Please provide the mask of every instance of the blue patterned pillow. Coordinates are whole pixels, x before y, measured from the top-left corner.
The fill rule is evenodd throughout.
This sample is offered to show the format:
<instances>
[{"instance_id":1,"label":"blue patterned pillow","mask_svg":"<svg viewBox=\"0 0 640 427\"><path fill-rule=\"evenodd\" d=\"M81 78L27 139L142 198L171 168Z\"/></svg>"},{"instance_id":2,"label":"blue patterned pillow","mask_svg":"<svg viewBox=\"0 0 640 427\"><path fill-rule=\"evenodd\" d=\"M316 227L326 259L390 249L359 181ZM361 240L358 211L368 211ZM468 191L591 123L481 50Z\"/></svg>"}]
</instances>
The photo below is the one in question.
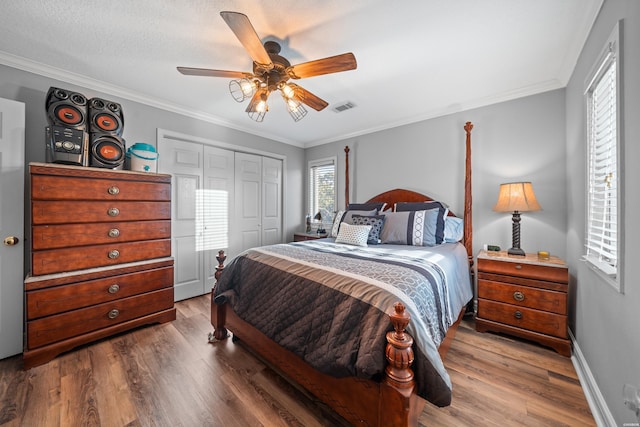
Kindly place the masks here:
<instances>
[{"instance_id":1,"label":"blue patterned pillow","mask_svg":"<svg viewBox=\"0 0 640 427\"><path fill-rule=\"evenodd\" d=\"M370 225L371 229L369 233L367 243L376 245L381 243L381 239L380 237L383 227L385 220L385 215L364 216L362 215L353 215L352 220L354 225Z\"/></svg>"},{"instance_id":2,"label":"blue patterned pillow","mask_svg":"<svg viewBox=\"0 0 640 427\"><path fill-rule=\"evenodd\" d=\"M435 244L442 244L445 240L445 219L448 214L448 210L447 206L437 201L431 201L427 202L404 202L396 203L395 208L395 212L417 211L437 209L438 213L436 220L435 229L431 230L434 234L433 239L434 237Z\"/></svg>"},{"instance_id":3,"label":"blue patterned pillow","mask_svg":"<svg viewBox=\"0 0 640 427\"><path fill-rule=\"evenodd\" d=\"M437 208L428 210L396 212L385 213L386 219L381 235L382 243L393 244L419 246L434 246L438 244L436 240L435 233L436 226L439 213Z\"/></svg>"}]
</instances>

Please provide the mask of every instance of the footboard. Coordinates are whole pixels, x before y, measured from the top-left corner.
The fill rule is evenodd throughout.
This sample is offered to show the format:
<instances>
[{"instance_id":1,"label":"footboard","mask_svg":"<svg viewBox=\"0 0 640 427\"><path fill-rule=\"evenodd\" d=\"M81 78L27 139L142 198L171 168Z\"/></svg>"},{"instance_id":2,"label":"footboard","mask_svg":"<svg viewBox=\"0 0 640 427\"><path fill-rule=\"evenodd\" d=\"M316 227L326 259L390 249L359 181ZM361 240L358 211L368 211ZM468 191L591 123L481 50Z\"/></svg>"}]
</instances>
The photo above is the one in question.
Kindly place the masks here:
<instances>
[{"instance_id":1,"label":"footboard","mask_svg":"<svg viewBox=\"0 0 640 427\"><path fill-rule=\"evenodd\" d=\"M336 378L321 373L314 369L295 354L278 345L252 326L238 317L228 304L219 305L214 302L212 292L211 320L215 330L215 339L224 339L227 335L227 328L241 341L283 374L300 385L351 423L355 425L386 426L416 426L418 418L426 402L416 394L413 373L410 367L413 361L412 338L403 330L410 320L401 303L396 304L390 316L395 330L387 334L388 345L386 351L386 356L389 363L384 380L380 382L352 377Z\"/></svg>"}]
</instances>

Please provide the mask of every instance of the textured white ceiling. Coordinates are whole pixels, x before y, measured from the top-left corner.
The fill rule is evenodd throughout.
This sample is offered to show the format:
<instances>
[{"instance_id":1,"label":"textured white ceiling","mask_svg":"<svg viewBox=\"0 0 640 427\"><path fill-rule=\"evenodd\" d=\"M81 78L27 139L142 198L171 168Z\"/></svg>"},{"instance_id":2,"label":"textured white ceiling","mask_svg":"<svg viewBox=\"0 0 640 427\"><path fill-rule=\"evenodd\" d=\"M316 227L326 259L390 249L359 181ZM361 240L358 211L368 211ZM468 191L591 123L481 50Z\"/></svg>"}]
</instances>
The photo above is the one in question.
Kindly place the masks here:
<instances>
[{"instance_id":1,"label":"textured white ceiling","mask_svg":"<svg viewBox=\"0 0 640 427\"><path fill-rule=\"evenodd\" d=\"M288 0L268 1L242 0L64 0L3 0L0 15L0 63L31 71L298 146L312 146L565 86L603 0L349 0ZM287 114L281 97L271 96L270 109L262 123L252 122L244 111L246 105L235 103L228 91L229 79L180 75L175 66L198 67L251 72L251 60L218 12L224 10L246 13L262 40L277 40L283 47L281 54L295 64L353 51L359 65L356 70L298 80L299 84L331 104L321 113L311 109L305 118L296 124ZM349 100L357 107L337 114L331 108Z\"/></svg>"}]
</instances>

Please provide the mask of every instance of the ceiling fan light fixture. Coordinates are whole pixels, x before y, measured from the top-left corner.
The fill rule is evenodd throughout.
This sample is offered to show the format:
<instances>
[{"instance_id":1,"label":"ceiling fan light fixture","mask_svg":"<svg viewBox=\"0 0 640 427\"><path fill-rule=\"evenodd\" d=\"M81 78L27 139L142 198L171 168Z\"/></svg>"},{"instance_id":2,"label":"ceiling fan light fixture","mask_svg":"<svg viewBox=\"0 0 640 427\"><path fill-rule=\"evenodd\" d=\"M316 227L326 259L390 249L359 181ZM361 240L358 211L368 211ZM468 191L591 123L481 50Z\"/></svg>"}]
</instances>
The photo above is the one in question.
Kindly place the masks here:
<instances>
[{"instance_id":1,"label":"ceiling fan light fixture","mask_svg":"<svg viewBox=\"0 0 640 427\"><path fill-rule=\"evenodd\" d=\"M257 122L262 122L266 113L266 111L258 112L259 111L254 111L252 112L248 112L248 116L253 120Z\"/></svg>"},{"instance_id":2,"label":"ceiling fan light fixture","mask_svg":"<svg viewBox=\"0 0 640 427\"><path fill-rule=\"evenodd\" d=\"M229 90L233 98L238 102L242 102L246 99L252 97L257 87L256 82L246 78L241 79L235 79L230 81L229 86Z\"/></svg>"},{"instance_id":3,"label":"ceiling fan light fixture","mask_svg":"<svg viewBox=\"0 0 640 427\"><path fill-rule=\"evenodd\" d=\"M287 98L283 91L283 98L285 102L287 110L295 122L301 121L300 120L305 117L308 111L306 109L298 99L294 98Z\"/></svg>"},{"instance_id":4,"label":"ceiling fan light fixture","mask_svg":"<svg viewBox=\"0 0 640 427\"><path fill-rule=\"evenodd\" d=\"M289 85L285 83L280 84L280 89L285 100L290 99L292 99L295 95L295 90Z\"/></svg>"}]
</instances>

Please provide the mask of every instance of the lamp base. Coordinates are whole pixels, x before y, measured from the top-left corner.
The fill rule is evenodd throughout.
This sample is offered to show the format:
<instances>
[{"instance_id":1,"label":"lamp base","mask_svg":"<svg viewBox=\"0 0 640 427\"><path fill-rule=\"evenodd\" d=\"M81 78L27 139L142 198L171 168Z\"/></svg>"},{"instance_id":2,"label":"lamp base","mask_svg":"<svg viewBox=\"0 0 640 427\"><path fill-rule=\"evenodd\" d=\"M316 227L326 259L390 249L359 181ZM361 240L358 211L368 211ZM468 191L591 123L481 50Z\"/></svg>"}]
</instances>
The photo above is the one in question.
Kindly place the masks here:
<instances>
[{"instance_id":1,"label":"lamp base","mask_svg":"<svg viewBox=\"0 0 640 427\"><path fill-rule=\"evenodd\" d=\"M526 256L525 252L523 249L519 248L511 248L507 250L508 255L525 256Z\"/></svg>"}]
</instances>

